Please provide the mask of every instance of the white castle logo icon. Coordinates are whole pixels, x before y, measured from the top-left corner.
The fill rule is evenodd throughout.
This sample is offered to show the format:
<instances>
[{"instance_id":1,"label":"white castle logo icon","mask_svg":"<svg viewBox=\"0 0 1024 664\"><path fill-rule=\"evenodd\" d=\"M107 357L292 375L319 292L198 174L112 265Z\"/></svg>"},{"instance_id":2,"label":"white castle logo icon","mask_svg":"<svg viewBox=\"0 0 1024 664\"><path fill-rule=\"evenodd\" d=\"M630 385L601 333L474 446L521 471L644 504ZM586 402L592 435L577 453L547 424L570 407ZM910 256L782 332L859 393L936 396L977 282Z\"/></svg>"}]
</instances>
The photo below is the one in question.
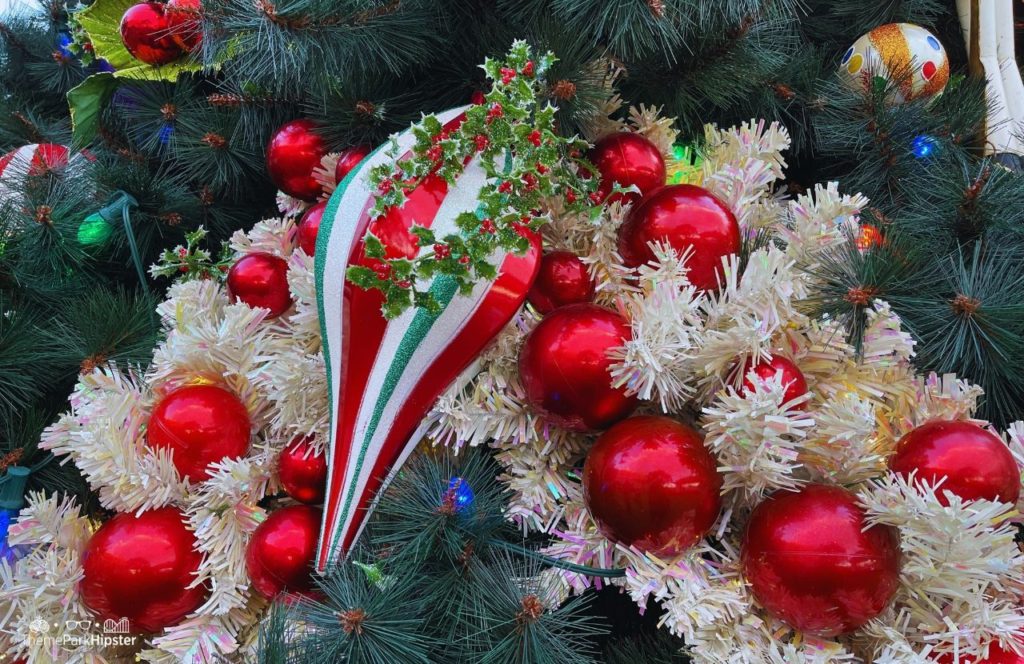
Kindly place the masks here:
<instances>
[{"instance_id":1,"label":"white castle logo icon","mask_svg":"<svg viewBox=\"0 0 1024 664\"><path fill-rule=\"evenodd\" d=\"M128 634L130 631L130 620L126 617L122 617L121 619L116 621L110 618L106 619L103 623L103 632L109 634Z\"/></svg>"},{"instance_id":2,"label":"white castle logo icon","mask_svg":"<svg viewBox=\"0 0 1024 664\"><path fill-rule=\"evenodd\" d=\"M40 634L44 634L48 632L50 626L48 621L38 616L29 623L29 631Z\"/></svg>"}]
</instances>

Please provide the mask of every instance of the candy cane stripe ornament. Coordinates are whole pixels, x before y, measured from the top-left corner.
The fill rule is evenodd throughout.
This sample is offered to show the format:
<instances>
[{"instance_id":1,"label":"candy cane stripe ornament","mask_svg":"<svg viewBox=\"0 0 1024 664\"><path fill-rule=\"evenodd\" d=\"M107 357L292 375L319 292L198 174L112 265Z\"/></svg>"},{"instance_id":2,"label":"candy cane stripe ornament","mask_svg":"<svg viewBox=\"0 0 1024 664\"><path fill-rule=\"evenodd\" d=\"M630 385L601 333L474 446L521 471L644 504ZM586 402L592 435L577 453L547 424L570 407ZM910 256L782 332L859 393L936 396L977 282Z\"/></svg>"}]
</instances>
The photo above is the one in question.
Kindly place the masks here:
<instances>
[{"instance_id":1,"label":"candy cane stripe ornament","mask_svg":"<svg viewBox=\"0 0 1024 664\"><path fill-rule=\"evenodd\" d=\"M389 255L413 257L419 251L407 233L413 222L431 228L439 238L458 231L454 221L459 213L477 208L477 194L487 183L486 173L478 158L470 161L452 187L442 178L429 176L409 194L405 204L370 222L374 196L366 178L372 167L392 162L394 158L378 148L340 182L325 210L317 240L315 267L331 405L332 424L327 495L316 567L321 572L350 549L364 526L369 509L389 474L403 463L418 442L412 435L438 396L449 386L521 307L539 266L540 250L536 240L527 254L496 256L500 275L492 282L479 282L469 296L457 294L455 281L444 275L434 277L428 288L442 307L437 315L415 307L388 321L381 314L381 292L364 290L346 282L346 270L350 264L365 263L362 240L368 229L386 245ZM464 118L465 106L437 116L447 130L458 126ZM411 130L396 136L400 158L410 155L415 140Z\"/></svg>"}]
</instances>

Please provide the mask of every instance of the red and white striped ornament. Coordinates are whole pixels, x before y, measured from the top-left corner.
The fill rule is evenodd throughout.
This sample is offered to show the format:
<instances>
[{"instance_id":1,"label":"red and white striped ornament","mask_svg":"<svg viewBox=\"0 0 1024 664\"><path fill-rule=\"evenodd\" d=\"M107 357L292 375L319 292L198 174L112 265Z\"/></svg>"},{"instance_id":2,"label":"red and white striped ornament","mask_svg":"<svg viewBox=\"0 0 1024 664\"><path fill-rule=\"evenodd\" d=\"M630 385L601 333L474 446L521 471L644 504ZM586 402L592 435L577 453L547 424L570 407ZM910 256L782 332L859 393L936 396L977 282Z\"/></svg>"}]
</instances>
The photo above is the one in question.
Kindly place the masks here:
<instances>
[{"instance_id":1,"label":"red and white striped ornament","mask_svg":"<svg viewBox=\"0 0 1024 664\"><path fill-rule=\"evenodd\" d=\"M316 568L321 571L344 555L356 540L388 475L400 466L415 448L417 427L439 395L454 381L520 308L535 277L541 254L538 240L525 255L494 255L500 274L494 282L479 282L470 295L457 294L454 280L441 274L425 284L442 306L439 315L414 308L389 321L381 314L382 294L360 289L345 280L348 265L365 262L362 240L368 228L387 245L392 254L413 257L420 250L408 232L413 222L431 228L439 238L458 231L454 220L460 212L476 209L478 192L487 184L487 175L478 158L470 161L452 186L440 177L429 177L408 195L406 203L371 222L370 213L376 196L366 177L372 168L393 161L383 150L377 150L360 162L332 195L322 217L315 260L324 352L327 361L332 420L328 485ZM396 137L401 160L409 156L416 139L409 130ZM455 128L464 118L465 107L438 115L445 128Z\"/></svg>"},{"instance_id":2,"label":"red and white striped ornament","mask_svg":"<svg viewBox=\"0 0 1024 664\"><path fill-rule=\"evenodd\" d=\"M69 160L69 150L64 146L48 143L26 145L9 152L0 158L0 179L6 181L11 178L24 178L28 176L44 175L47 171L60 169L67 165Z\"/></svg>"}]
</instances>

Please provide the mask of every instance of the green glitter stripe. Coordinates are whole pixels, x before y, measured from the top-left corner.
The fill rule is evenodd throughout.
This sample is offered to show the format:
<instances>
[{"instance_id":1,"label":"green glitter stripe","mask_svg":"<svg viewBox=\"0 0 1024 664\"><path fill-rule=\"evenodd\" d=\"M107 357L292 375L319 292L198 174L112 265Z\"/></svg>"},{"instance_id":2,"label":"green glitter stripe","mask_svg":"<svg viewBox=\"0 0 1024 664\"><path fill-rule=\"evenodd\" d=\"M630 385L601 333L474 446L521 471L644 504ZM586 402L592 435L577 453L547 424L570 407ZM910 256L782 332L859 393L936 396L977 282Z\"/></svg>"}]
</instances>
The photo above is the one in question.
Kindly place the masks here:
<instances>
[{"instance_id":1,"label":"green glitter stripe","mask_svg":"<svg viewBox=\"0 0 1024 664\"><path fill-rule=\"evenodd\" d=\"M394 358L387 372L362 444L353 476L353 481L350 485L344 508L338 522L344 524L352 505L357 483L370 443L378 427L385 407L393 394L404 371L429 331L447 308L457 291L457 282L449 275L440 275L434 280L429 290L441 307L438 313L432 314L424 309L418 309L395 353ZM340 527L335 533L329 550L335 550L342 531Z\"/></svg>"}]
</instances>

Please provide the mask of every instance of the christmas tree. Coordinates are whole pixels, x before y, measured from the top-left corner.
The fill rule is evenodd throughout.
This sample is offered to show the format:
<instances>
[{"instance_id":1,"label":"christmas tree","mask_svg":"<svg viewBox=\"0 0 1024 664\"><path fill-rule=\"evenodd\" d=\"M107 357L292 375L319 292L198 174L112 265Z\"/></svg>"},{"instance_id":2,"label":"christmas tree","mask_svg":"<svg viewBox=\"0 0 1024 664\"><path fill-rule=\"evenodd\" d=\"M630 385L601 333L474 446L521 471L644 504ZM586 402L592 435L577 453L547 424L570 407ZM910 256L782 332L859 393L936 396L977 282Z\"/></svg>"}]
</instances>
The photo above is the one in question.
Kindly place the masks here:
<instances>
[{"instance_id":1,"label":"christmas tree","mask_svg":"<svg viewBox=\"0 0 1024 664\"><path fill-rule=\"evenodd\" d=\"M3 215L0 396L6 478L30 476L32 494L10 532L20 560L1 564L4 653L31 661L497 662L514 661L880 662L1017 661L1023 558L1014 540L1024 454L1021 198L1012 58L996 48L991 11L972 2L829 3L588 0L273 2L99 0L83 6L58 3L3 18ZM148 540L174 563L129 558ZM128 618L128 636L111 642L107 623ZM51 630L70 621L82 631L58 643ZM1003 105L993 91L997 71L1008 77Z\"/></svg>"}]
</instances>

